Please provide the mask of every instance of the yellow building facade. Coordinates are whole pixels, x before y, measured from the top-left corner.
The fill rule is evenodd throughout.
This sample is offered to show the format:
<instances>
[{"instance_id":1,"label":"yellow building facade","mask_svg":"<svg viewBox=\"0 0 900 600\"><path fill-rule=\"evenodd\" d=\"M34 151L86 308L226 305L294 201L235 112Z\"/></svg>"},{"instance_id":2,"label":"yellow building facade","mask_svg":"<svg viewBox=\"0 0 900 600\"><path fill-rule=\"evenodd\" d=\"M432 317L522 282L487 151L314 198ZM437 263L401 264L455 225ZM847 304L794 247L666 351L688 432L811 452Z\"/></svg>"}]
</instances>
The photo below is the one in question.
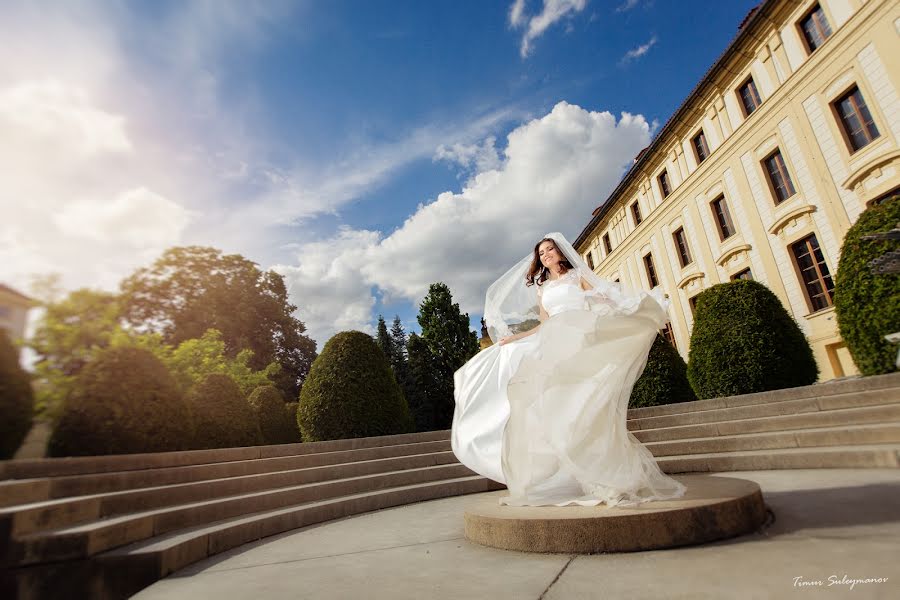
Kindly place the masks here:
<instances>
[{"instance_id":1,"label":"yellow building facade","mask_svg":"<svg viewBox=\"0 0 900 600\"><path fill-rule=\"evenodd\" d=\"M693 299L705 288L743 276L763 282L776 294L808 338L820 369L820 381L858 373L839 335L833 305L833 285L844 235L866 207L896 192L900 183L900 2L889 0L766 0L746 18L734 40L644 151L578 237L575 246L600 276L646 289L661 285L672 299L671 323L666 333L687 360L693 317Z\"/></svg>"}]
</instances>

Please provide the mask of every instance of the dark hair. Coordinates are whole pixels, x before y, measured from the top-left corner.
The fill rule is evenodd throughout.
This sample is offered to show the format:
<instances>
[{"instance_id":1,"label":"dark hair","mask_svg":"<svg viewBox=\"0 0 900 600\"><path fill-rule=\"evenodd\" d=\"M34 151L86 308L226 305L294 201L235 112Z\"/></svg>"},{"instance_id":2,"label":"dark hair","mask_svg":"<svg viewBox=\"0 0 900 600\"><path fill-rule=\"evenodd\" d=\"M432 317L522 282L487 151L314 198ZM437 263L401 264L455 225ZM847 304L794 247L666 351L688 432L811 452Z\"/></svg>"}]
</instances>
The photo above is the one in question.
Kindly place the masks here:
<instances>
[{"instance_id":1,"label":"dark hair","mask_svg":"<svg viewBox=\"0 0 900 600\"><path fill-rule=\"evenodd\" d=\"M539 251L540 246L545 242L552 242L554 247L562 257L561 264L566 272L570 269L574 268L565 255L559 248L556 241L551 238L544 238L535 245L533 252L533 259L525 277L526 286L537 285L541 285L546 281L549 276L549 269L544 268L540 260Z\"/></svg>"}]
</instances>

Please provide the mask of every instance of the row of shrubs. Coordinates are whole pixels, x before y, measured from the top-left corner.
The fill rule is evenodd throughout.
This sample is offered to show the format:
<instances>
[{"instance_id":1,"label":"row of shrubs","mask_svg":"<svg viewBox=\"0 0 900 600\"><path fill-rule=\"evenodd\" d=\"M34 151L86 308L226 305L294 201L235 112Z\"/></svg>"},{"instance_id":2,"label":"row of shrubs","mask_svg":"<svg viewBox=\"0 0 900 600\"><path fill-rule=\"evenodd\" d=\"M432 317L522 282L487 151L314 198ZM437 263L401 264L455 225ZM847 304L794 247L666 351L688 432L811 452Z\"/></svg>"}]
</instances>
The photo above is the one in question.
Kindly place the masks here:
<instances>
[{"instance_id":1,"label":"row of shrubs","mask_svg":"<svg viewBox=\"0 0 900 600\"><path fill-rule=\"evenodd\" d=\"M769 289L758 282L740 280L710 287L698 296L687 365L673 347L660 336L654 342L644 372L635 385L630 400L630 407L650 406L808 385L816 382L818 371L811 348L800 328ZM900 274L872 274L870 261L898 248L895 242L862 239L867 235L892 229L900 222L900 195L895 195L865 210L845 236L835 283L834 302L840 333L860 371L867 376L896 371L897 347L885 339L885 334L900 331Z\"/></svg>"}]
</instances>

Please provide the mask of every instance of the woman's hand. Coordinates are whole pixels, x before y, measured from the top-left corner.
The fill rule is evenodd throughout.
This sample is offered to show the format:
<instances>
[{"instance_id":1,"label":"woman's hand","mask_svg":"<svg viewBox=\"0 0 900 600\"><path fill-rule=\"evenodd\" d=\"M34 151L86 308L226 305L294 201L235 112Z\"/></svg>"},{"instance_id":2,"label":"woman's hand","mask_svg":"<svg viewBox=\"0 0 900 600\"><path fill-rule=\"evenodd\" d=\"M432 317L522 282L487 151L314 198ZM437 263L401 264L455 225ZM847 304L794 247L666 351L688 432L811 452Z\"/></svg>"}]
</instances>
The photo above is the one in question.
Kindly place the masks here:
<instances>
[{"instance_id":1,"label":"woman's hand","mask_svg":"<svg viewBox=\"0 0 900 600\"><path fill-rule=\"evenodd\" d=\"M502 346L507 344L517 339L515 335L511 336L507 336L503 337L499 340L498 345Z\"/></svg>"}]
</instances>

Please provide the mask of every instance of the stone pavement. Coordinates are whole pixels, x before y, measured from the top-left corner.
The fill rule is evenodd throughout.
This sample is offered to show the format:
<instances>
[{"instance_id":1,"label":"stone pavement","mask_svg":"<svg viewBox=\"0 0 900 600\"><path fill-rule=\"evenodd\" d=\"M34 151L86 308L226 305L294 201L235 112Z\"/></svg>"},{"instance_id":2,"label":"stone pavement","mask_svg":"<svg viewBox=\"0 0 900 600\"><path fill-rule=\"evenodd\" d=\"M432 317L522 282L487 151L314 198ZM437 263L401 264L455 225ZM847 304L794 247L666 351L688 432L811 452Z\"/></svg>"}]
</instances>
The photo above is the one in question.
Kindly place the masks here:
<instances>
[{"instance_id":1,"label":"stone pavement","mask_svg":"<svg viewBox=\"0 0 900 600\"><path fill-rule=\"evenodd\" d=\"M389 509L312 526L249 544L193 565L136 594L138 600L326 599L455 600L461 599L532 600L703 598L900 598L900 469L812 469L800 470L730 472L721 475L757 481L775 520L757 533L699 546L623 554L561 555L514 552L481 547L464 539L463 509L475 496L460 496ZM849 580L884 579L884 581L852 584ZM505 490L477 496L506 494Z\"/></svg>"}]
</instances>

